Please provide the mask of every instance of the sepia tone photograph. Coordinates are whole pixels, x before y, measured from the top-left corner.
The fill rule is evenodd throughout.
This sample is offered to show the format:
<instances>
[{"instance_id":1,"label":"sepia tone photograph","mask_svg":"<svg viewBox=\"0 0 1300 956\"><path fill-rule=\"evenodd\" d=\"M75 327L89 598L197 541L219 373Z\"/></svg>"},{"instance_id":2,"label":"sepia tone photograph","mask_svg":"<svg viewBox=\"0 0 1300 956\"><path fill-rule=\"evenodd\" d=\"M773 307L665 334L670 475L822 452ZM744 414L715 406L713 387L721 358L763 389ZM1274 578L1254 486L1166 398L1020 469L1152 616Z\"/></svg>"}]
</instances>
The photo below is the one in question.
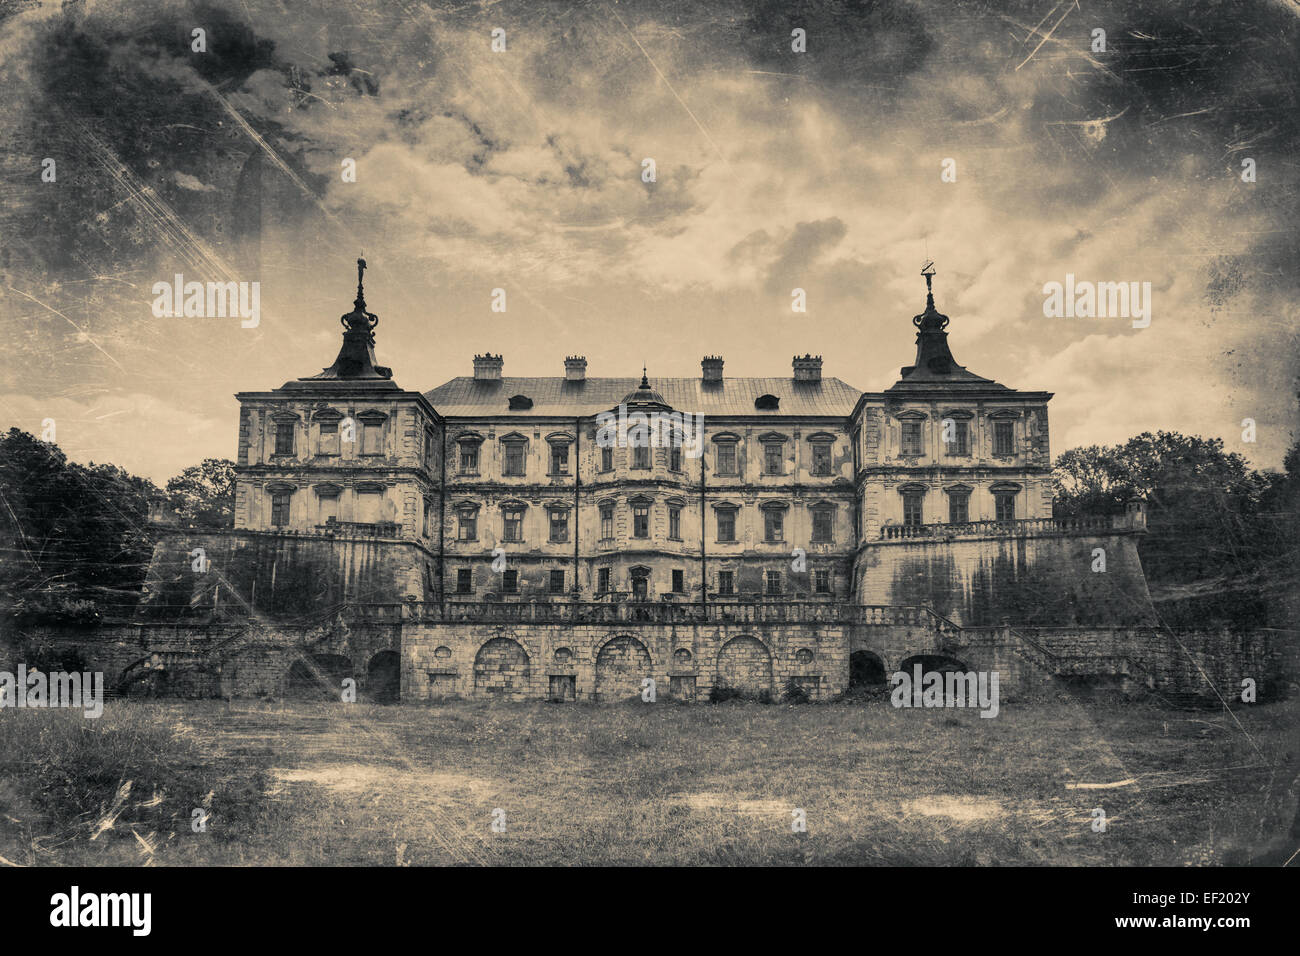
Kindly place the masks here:
<instances>
[{"instance_id":1,"label":"sepia tone photograph","mask_svg":"<svg viewBox=\"0 0 1300 956\"><path fill-rule=\"evenodd\" d=\"M1297 496L1300 491L1300 7L1290 0L577 0L0 0L0 764L0 864L4 869L222 867L1300 867L1300 660ZM1121 899L1100 917L1210 930L1250 927L1250 904L1229 880ZM64 882L38 921L149 934L148 907Z\"/></svg>"}]
</instances>

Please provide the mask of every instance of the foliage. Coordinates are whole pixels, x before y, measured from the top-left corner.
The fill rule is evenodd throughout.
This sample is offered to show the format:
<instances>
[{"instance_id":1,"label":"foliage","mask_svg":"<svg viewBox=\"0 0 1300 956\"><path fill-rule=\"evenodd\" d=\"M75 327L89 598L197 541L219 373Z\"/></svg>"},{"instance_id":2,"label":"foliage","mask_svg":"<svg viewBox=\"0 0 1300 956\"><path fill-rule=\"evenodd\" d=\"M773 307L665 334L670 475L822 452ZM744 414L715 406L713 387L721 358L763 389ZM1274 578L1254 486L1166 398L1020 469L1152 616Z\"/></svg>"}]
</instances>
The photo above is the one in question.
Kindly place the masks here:
<instances>
[{"instance_id":1,"label":"foliage","mask_svg":"<svg viewBox=\"0 0 1300 956\"><path fill-rule=\"evenodd\" d=\"M1148 514L1148 533L1138 545L1144 571L1161 616L1171 627L1217 623L1247 625L1284 624L1292 615L1288 593L1295 571L1296 468L1300 461L1300 445L1286 456L1286 475L1253 472L1240 454L1225 452L1222 441L1162 431L1142 434L1119 446L1092 446L1066 451L1057 458L1054 474L1056 515L1122 514L1131 499L1145 499Z\"/></svg>"},{"instance_id":2,"label":"foliage","mask_svg":"<svg viewBox=\"0 0 1300 956\"><path fill-rule=\"evenodd\" d=\"M235 492L235 480L234 463L225 459L207 458L201 464L188 467L179 475L170 479L166 486L169 505L183 526L193 528L220 529L232 527Z\"/></svg>"}]
</instances>

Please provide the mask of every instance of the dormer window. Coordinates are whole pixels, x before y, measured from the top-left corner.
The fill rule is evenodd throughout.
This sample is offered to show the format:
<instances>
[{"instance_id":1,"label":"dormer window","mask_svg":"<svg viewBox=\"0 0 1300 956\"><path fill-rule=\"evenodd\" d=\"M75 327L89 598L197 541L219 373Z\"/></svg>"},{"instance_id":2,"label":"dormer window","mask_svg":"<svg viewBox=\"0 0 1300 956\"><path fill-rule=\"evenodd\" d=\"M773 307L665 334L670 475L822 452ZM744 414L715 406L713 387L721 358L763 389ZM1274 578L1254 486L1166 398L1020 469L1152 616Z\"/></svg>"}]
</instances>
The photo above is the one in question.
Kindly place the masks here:
<instances>
[{"instance_id":1,"label":"dormer window","mask_svg":"<svg viewBox=\"0 0 1300 956\"><path fill-rule=\"evenodd\" d=\"M510 397L508 406L510 410L527 410L533 408L533 401L530 397L521 394Z\"/></svg>"},{"instance_id":2,"label":"dormer window","mask_svg":"<svg viewBox=\"0 0 1300 956\"><path fill-rule=\"evenodd\" d=\"M769 394L765 394L758 397L755 401L755 408L759 410L779 410L779 397Z\"/></svg>"}]
</instances>

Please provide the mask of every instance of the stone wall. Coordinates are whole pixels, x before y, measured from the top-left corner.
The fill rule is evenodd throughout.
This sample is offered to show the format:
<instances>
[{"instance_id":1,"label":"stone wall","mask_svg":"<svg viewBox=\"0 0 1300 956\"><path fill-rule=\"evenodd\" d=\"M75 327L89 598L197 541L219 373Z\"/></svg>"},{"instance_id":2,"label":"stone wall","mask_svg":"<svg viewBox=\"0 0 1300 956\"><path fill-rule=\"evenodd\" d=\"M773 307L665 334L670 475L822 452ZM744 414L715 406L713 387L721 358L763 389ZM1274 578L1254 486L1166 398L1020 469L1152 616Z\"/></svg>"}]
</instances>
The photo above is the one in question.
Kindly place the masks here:
<instances>
[{"instance_id":1,"label":"stone wall","mask_svg":"<svg viewBox=\"0 0 1300 956\"><path fill-rule=\"evenodd\" d=\"M315 618L344 603L390 603L438 600L436 559L432 553L412 542L377 539L288 535L248 531L214 532L176 530L160 533L145 584L142 612L147 618L173 618L227 607L233 612L253 610L281 619ZM201 548L208 564L207 571L197 571L194 550Z\"/></svg>"},{"instance_id":2,"label":"stone wall","mask_svg":"<svg viewBox=\"0 0 1300 956\"><path fill-rule=\"evenodd\" d=\"M1019 536L881 541L861 550L855 566L858 600L865 604L924 605L963 626L997 625L1004 620L1034 625L1109 625L1153 623L1154 614L1138 554L1135 534L1120 534ZM1093 571L1097 548L1105 552L1105 571Z\"/></svg>"},{"instance_id":3,"label":"stone wall","mask_svg":"<svg viewBox=\"0 0 1300 956\"><path fill-rule=\"evenodd\" d=\"M604 625L411 624L403 627L402 696L404 700L431 700L452 697L494 696L540 699L552 696L555 687L579 700L618 700L640 697L643 677L654 679L657 698L705 699L717 682L753 695L766 691L778 700L792 678L816 699L826 699L846 689L848 677L849 626L828 624L644 625L619 629Z\"/></svg>"}]
</instances>

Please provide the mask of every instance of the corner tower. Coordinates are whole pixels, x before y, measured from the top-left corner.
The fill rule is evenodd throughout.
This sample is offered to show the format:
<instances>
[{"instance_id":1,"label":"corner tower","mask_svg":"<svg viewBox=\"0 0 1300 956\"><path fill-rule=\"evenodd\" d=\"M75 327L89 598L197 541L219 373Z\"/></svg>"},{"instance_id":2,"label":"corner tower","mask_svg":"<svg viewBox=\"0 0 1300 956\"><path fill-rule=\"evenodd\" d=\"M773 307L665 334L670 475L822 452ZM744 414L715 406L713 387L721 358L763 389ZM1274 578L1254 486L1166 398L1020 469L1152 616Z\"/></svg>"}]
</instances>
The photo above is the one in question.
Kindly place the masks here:
<instances>
[{"instance_id":1,"label":"corner tower","mask_svg":"<svg viewBox=\"0 0 1300 956\"><path fill-rule=\"evenodd\" d=\"M363 285L365 260L357 259L357 292L352 311L341 316L344 340L333 364L318 374L299 378L267 392L239 392L240 422L236 476L235 529L346 537L403 539L436 551L440 524L443 422L421 393L404 391L393 380L391 369L377 364L374 348L378 316L367 310Z\"/></svg>"}]
</instances>

